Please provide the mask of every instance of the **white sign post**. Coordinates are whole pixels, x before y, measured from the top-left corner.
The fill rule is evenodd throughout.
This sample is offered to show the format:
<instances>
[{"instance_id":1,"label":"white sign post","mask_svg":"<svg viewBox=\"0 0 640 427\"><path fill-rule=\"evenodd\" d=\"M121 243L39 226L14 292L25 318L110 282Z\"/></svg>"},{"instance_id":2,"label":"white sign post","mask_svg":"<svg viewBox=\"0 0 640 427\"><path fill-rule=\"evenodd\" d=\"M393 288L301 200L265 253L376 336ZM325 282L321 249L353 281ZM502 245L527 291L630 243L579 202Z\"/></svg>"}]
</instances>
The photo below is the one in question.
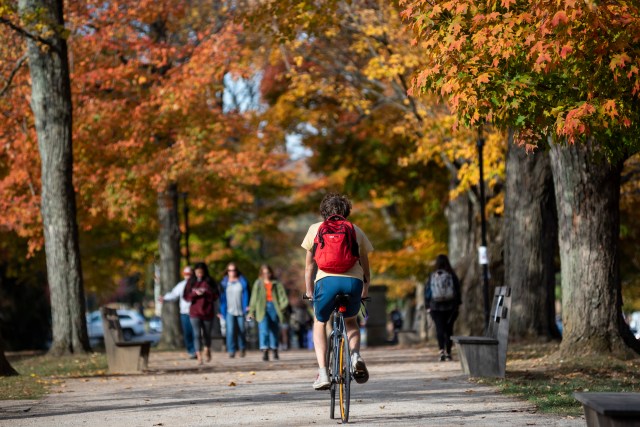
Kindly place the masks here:
<instances>
[{"instance_id":1,"label":"white sign post","mask_svg":"<svg viewBox=\"0 0 640 427\"><path fill-rule=\"evenodd\" d=\"M487 247L485 246L479 246L478 249L479 264L482 265L488 265L488 258Z\"/></svg>"}]
</instances>

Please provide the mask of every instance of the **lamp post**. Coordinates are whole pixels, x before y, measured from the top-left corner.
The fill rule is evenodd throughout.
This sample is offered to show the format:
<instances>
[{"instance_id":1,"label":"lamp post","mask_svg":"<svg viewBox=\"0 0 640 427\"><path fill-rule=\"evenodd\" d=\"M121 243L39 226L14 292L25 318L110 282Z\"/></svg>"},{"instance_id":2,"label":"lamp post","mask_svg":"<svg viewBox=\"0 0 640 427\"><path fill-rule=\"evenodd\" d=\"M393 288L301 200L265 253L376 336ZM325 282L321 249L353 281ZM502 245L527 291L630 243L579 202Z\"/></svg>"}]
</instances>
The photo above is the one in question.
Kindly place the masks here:
<instances>
[{"instance_id":1,"label":"lamp post","mask_svg":"<svg viewBox=\"0 0 640 427\"><path fill-rule=\"evenodd\" d=\"M188 216L189 210L187 202L187 198L188 194L187 192L182 192L181 194L183 201L183 213L185 225L185 256L186 264L190 266L189 236L189 220Z\"/></svg>"},{"instance_id":2,"label":"lamp post","mask_svg":"<svg viewBox=\"0 0 640 427\"><path fill-rule=\"evenodd\" d=\"M489 301L489 285L488 262L487 248L486 229L485 204L484 170L483 159L483 148L484 146L483 129L482 123L478 129L478 137L477 141L479 168L480 207L481 215L481 244L483 245L478 248L479 262L482 267L483 285L483 291L485 326L485 331L487 330L489 323L490 310Z\"/></svg>"}]
</instances>

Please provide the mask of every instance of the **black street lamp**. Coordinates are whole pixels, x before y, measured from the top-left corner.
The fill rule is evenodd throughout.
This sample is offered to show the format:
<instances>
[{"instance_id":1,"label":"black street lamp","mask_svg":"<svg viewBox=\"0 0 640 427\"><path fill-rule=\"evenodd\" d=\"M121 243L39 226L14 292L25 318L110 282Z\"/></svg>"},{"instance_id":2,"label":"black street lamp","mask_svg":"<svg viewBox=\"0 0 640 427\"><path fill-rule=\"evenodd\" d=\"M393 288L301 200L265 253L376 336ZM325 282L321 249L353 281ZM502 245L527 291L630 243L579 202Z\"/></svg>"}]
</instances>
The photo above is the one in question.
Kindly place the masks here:
<instances>
[{"instance_id":1,"label":"black street lamp","mask_svg":"<svg viewBox=\"0 0 640 427\"><path fill-rule=\"evenodd\" d=\"M185 240L185 255L186 265L190 265L189 237L189 217L188 219L189 210L187 202L187 198L188 194L187 192L182 192L181 194L183 201L183 213L185 225L185 234L184 232Z\"/></svg>"},{"instance_id":2,"label":"black street lamp","mask_svg":"<svg viewBox=\"0 0 640 427\"><path fill-rule=\"evenodd\" d=\"M488 328L490 312L489 299L489 284L488 261L487 249L486 228L485 205L484 169L483 160L483 148L484 146L483 129L482 123L478 129L478 135L477 146L478 150L479 172L480 201L481 221L481 240L482 246L478 247L479 258L479 262L482 266L483 284L484 313L485 317L485 332Z\"/></svg>"}]
</instances>

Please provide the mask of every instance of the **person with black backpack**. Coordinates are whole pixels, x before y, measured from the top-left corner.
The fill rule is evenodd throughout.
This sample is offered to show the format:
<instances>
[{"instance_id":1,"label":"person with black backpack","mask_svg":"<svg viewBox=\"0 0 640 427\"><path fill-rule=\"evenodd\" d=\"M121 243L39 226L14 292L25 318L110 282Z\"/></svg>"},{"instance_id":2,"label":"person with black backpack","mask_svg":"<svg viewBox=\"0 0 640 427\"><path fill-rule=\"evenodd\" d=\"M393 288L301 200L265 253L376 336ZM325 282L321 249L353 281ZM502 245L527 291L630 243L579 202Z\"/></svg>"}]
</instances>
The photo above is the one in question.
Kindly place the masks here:
<instances>
[{"instance_id":1,"label":"person with black backpack","mask_svg":"<svg viewBox=\"0 0 640 427\"><path fill-rule=\"evenodd\" d=\"M458 316L459 306L462 304L459 279L453 270L446 255L441 254L437 256L435 264L435 270L429 277L426 283L425 296L425 305L433 320L435 325L439 349L439 355L440 361L451 360L452 339L454 322Z\"/></svg>"},{"instance_id":2,"label":"person with black backpack","mask_svg":"<svg viewBox=\"0 0 640 427\"><path fill-rule=\"evenodd\" d=\"M311 225L301 245L306 251L305 285L307 297L312 299L315 319L313 326L313 341L319 367L318 374L313 386L317 390L324 390L330 387L327 368L326 353L327 346L326 325L334 309L334 299L338 293L349 294L349 303L344 317L350 346L354 380L358 383L366 383L369 376L364 360L360 354L360 331L356 318L360 309L361 299L367 297L370 280L370 274L368 254L373 251L373 247L367 237L361 229L347 220L352 208L350 200L344 195L329 193L323 199L319 208L324 221Z\"/></svg>"}]
</instances>

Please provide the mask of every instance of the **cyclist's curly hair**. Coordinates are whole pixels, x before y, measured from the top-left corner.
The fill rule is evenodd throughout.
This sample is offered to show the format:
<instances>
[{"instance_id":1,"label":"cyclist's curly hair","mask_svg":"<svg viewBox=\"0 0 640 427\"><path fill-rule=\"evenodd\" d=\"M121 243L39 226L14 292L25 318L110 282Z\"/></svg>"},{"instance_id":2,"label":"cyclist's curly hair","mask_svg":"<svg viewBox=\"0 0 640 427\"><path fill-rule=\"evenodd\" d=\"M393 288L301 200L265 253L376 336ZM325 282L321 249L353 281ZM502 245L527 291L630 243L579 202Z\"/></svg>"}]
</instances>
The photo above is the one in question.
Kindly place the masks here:
<instances>
[{"instance_id":1,"label":"cyclist's curly hair","mask_svg":"<svg viewBox=\"0 0 640 427\"><path fill-rule=\"evenodd\" d=\"M324 220L329 218L334 215L339 215L347 218L351 211L352 205L350 200L344 195L336 193L328 193L323 199L320 205L320 212Z\"/></svg>"}]
</instances>

